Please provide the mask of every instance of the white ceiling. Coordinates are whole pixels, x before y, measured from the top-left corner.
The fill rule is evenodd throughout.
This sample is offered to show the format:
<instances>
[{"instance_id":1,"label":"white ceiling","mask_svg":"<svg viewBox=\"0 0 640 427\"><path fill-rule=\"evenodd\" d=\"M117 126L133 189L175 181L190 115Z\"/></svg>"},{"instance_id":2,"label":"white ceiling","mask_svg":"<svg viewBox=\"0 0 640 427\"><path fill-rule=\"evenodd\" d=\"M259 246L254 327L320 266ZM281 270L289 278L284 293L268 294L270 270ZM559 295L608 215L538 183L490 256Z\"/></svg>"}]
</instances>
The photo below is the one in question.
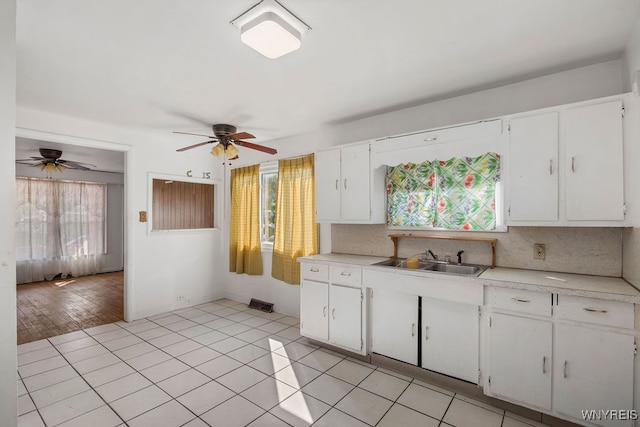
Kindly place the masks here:
<instances>
[{"instance_id":1,"label":"white ceiling","mask_svg":"<svg viewBox=\"0 0 640 427\"><path fill-rule=\"evenodd\" d=\"M620 57L640 12L640 0L281 0L282 4L312 27L298 51L275 60L267 59L241 43L238 30L229 23L259 0L19 0L17 22L17 101L19 106L125 127L163 132L180 131L207 133L210 123L227 122L256 135L257 143L316 130L325 126L454 95Z\"/></svg>"}]
</instances>

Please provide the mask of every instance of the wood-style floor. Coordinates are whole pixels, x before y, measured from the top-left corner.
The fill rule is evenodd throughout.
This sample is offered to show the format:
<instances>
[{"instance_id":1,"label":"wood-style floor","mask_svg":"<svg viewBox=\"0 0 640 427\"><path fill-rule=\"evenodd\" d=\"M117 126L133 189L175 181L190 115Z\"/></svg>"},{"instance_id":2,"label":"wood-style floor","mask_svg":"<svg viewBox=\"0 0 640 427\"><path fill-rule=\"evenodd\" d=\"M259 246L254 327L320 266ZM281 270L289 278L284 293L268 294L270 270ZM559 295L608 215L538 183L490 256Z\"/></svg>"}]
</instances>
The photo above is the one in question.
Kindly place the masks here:
<instances>
[{"instance_id":1,"label":"wood-style floor","mask_svg":"<svg viewBox=\"0 0 640 427\"><path fill-rule=\"evenodd\" d=\"M123 320L123 271L76 278L56 279L48 281L17 285L17 344L21 344L105 324Z\"/></svg>"}]
</instances>

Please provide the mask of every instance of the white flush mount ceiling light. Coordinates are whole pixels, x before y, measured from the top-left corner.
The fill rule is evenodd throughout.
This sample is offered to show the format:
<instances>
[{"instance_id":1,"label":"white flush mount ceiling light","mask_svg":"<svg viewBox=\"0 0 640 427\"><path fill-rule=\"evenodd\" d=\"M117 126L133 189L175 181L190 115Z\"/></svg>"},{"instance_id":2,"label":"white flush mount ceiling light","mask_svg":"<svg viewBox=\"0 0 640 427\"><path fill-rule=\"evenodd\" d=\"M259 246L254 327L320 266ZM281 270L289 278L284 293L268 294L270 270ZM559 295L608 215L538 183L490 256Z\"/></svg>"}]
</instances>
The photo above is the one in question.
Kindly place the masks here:
<instances>
[{"instance_id":1,"label":"white flush mount ceiling light","mask_svg":"<svg viewBox=\"0 0 640 427\"><path fill-rule=\"evenodd\" d=\"M275 0L264 0L259 3L232 21L230 23L240 29L242 42L270 59L274 59L296 50L301 46L302 35L312 29Z\"/></svg>"}]
</instances>

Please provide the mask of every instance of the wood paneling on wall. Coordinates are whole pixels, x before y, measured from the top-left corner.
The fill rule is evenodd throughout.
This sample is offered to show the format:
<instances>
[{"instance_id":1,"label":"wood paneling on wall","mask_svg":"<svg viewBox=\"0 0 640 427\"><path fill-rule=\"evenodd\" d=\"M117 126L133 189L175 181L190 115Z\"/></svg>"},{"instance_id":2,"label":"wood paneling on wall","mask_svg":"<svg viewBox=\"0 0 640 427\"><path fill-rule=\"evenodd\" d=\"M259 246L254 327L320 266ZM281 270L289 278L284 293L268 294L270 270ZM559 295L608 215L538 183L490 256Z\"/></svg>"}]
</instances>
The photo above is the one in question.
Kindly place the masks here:
<instances>
[{"instance_id":1,"label":"wood paneling on wall","mask_svg":"<svg viewBox=\"0 0 640 427\"><path fill-rule=\"evenodd\" d=\"M167 181L160 179L153 179L153 185L152 226L153 230L169 230L214 228L214 185L179 181Z\"/></svg>"}]
</instances>

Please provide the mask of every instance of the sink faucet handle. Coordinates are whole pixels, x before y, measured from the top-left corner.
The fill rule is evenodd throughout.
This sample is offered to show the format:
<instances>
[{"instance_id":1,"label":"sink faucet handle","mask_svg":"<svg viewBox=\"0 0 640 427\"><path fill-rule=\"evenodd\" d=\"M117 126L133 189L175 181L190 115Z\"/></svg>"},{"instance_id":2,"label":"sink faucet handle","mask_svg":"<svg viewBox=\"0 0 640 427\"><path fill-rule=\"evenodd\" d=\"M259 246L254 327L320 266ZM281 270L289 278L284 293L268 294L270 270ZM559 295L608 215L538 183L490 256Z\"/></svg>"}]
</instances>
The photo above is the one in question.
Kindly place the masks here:
<instances>
[{"instance_id":1,"label":"sink faucet handle","mask_svg":"<svg viewBox=\"0 0 640 427\"><path fill-rule=\"evenodd\" d=\"M464 252L465 251L461 250L457 252L457 260L458 264L462 264L462 255Z\"/></svg>"},{"instance_id":2,"label":"sink faucet handle","mask_svg":"<svg viewBox=\"0 0 640 427\"><path fill-rule=\"evenodd\" d=\"M433 253L430 249L427 249L426 253L427 253L432 256L432 257L434 260L438 260L438 256Z\"/></svg>"}]
</instances>

